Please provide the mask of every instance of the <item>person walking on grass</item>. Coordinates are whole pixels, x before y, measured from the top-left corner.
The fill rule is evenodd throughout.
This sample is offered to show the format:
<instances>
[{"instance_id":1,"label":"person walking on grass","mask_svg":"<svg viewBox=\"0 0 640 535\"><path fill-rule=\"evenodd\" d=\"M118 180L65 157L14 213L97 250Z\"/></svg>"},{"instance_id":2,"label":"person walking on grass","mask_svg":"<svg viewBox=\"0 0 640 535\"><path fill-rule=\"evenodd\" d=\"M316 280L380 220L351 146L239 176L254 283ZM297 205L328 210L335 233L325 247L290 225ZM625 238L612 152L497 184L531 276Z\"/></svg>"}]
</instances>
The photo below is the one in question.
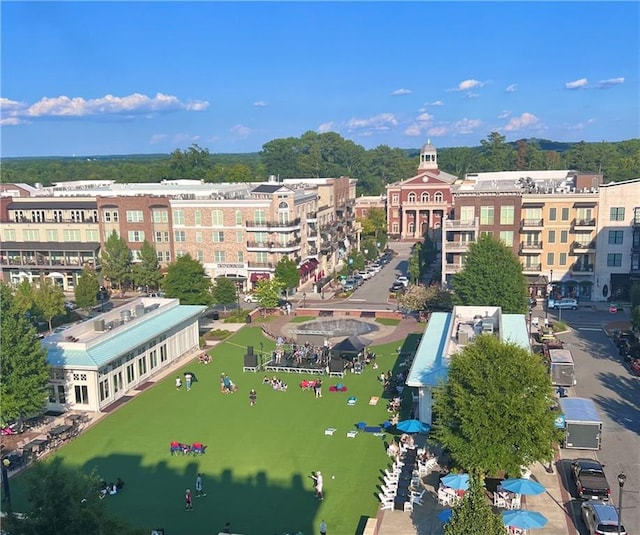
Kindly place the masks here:
<instances>
[{"instance_id":1,"label":"person walking on grass","mask_svg":"<svg viewBox=\"0 0 640 535\"><path fill-rule=\"evenodd\" d=\"M311 477L314 481L315 485L314 486L317 498L321 501L323 500L323 477L321 471L316 471Z\"/></svg>"},{"instance_id":2,"label":"person walking on grass","mask_svg":"<svg viewBox=\"0 0 640 535\"><path fill-rule=\"evenodd\" d=\"M189 391L190 391L192 384L193 377L191 373L186 373L185 376L186 386L186 390Z\"/></svg>"},{"instance_id":3,"label":"person walking on grass","mask_svg":"<svg viewBox=\"0 0 640 535\"><path fill-rule=\"evenodd\" d=\"M176 389L179 390L181 388L182 384L181 378L178 376L177 375L175 382Z\"/></svg>"},{"instance_id":4,"label":"person walking on grass","mask_svg":"<svg viewBox=\"0 0 640 535\"><path fill-rule=\"evenodd\" d=\"M202 473L198 473L196 479L195 485L196 493L196 497L205 497L207 493L203 493L202 477Z\"/></svg>"},{"instance_id":5,"label":"person walking on grass","mask_svg":"<svg viewBox=\"0 0 640 535\"><path fill-rule=\"evenodd\" d=\"M327 525L324 520L322 520L319 527L320 535L326 535L327 533Z\"/></svg>"},{"instance_id":6,"label":"person walking on grass","mask_svg":"<svg viewBox=\"0 0 640 535\"><path fill-rule=\"evenodd\" d=\"M193 511L192 498L190 490L191 489L186 489L185 493L185 497L186 511Z\"/></svg>"},{"instance_id":7,"label":"person walking on grass","mask_svg":"<svg viewBox=\"0 0 640 535\"><path fill-rule=\"evenodd\" d=\"M255 390L256 389L251 389L250 394L249 392L250 406L256 406L257 394Z\"/></svg>"}]
</instances>

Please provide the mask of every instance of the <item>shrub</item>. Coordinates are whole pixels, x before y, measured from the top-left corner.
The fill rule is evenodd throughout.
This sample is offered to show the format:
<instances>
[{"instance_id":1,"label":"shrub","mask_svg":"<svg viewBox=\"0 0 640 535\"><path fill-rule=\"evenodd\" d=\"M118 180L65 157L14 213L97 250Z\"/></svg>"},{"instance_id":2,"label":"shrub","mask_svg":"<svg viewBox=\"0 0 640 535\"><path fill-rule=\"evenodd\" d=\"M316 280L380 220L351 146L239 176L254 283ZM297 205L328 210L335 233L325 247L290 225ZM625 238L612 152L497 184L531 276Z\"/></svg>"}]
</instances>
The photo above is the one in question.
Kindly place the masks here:
<instances>
[{"instance_id":1,"label":"shrub","mask_svg":"<svg viewBox=\"0 0 640 535\"><path fill-rule=\"evenodd\" d=\"M552 324L552 328L554 332L563 332L567 330L568 328L567 324L561 321L557 321Z\"/></svg>"},{"instance_id":2,"label":"shrub","mask_svg":"<svg viewBox=\"0 0 640 535\"><path fill-rule=\"evenodd\" d=\"M231 332L227 330L217 329L209 332L204 335L205 340L221 340L226 338L232 334Z\"/></svg>"}]
</instances>

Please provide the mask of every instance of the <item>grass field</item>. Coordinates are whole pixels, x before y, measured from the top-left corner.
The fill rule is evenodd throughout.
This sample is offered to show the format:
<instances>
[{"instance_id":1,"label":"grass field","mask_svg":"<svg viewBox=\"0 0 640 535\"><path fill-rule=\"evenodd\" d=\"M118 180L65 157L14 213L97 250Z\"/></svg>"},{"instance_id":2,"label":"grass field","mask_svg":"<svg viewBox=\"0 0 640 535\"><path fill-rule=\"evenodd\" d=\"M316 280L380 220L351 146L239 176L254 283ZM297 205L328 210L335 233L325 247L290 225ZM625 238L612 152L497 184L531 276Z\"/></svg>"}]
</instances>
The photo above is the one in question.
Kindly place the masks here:
<instances>
[{"instance_id":1,"label":"grass field","mask_svg":"<svg viewBox=\"0 0 640 535\"><path fill-rule=\"evenodd\" d=\"M388 464L384 444L391 436L379 437L361 431L355 438L347 438L345 434L361 421L377 426L388 418L377 372L368 367L362 375L348 374L344 379L323 377L323 398L316 399L312 391L302 391L297 384L308 376L288 374L278 376L289 384L288 392L279 392L262 383L264 374L242 373L243 356L247 345L259 346L262 341L266 351L273 349L273 342L263 337L259 327L247 327L212 349L212 364L190 363L130 401L72 442L57 452L67 466L88 472L95 467L107 482L122 476L126 483L123 494L107 498L109 510L133 524L150 528L163 527L168 535L208 535L219 532L226 521L231 521L234 533L267 535L302 532L306 535L316 533L319 522L324 518L333 534L353 535L364 516L375 516L379 507L376 496L380 470ZM400 342L372 347L382 372L394 368ZM202 442L208 446L204 456L170 456L169 443L174 440L187 443ZM194 512L184 511L184 490L193 489L197 472L203 472L206 497L194 499ZM14 511L26 510L24 489L19 476L11 481ZM314 496L312 480L308 477L313 470L321 470L324 476L325 500L319 502ZM174 378L188 370L198 378L191 391L175 389ZM224 372L240 387L236 394L220 394L219 377ZM339 382L348 387L347 393L330 393L328 387ZM257 390L257 405L250 408L248 394L251 387ZM338 428L334 436L325 436L324 430L329 427ZM368 404L371 396L382 397L376 407ZM358 397L355 407L346 405L349 396ZM412 334L405 345L415 348L416 338Z\"/></svg>"}]
</instances>

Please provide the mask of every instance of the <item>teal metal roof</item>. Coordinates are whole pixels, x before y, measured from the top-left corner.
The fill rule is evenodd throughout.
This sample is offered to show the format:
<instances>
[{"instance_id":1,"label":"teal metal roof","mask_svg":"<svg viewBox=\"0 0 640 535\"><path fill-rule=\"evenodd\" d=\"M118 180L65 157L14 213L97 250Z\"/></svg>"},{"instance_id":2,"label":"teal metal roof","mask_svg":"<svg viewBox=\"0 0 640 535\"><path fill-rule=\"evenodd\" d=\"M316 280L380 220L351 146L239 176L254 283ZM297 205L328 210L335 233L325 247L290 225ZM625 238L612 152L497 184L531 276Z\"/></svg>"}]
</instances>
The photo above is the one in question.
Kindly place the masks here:
<instances>
[{"instance_id":1,"label":"teal metal roof","mask_svg":"<svg viewBox=\"0 0 640 535\"><path fill-rule=\"evenodd\" d=\"M432 314L424 334L419 345L406 382L410 386L418 386L436 385L447 377L448 370L448 359L442 358L446 347L447 337L452 319L452 313L437 312Z\"/></svg>"},{"instance_id":2,"label":"teal metal roof","mask_svg":"<svg viewBox=\"0 0 640 535\"><path fill-rule=\"evenodd\" d=\"M531 348L528 330L525 316L521 314L502 314L502 329L501 338L503 342L508 342L513 343L530 352Z\"/></svg>"},{"instance_id":3,"label":"teal metal roof","mask_svg":"<svg viewBox=\"0 0 640 535\"><path fill-rule=\"evenodd\" d=\"M198 317L207 307L192 305L179 305L171 308L155 316L133 324L126 328L121 328L122 332L116 333L104 341L86 349L65 349L59 346L48 346L48 361L51 366L64 366L98 368L103 366L145 343L163 334L173 327L187 320Z\"/></svg>"}]
</instances>

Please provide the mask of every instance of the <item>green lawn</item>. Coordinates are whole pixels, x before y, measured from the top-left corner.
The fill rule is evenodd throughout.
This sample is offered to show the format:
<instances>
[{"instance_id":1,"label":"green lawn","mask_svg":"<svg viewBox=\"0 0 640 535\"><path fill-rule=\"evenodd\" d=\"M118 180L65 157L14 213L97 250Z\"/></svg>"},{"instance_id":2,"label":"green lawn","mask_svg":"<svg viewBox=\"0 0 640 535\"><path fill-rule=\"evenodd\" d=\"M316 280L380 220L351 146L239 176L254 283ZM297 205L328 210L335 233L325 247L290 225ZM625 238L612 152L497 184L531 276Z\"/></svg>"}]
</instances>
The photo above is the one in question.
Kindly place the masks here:
<instances>
[{"instance_id":1,"label":"green lawn","mask_svg":"<svg viewBox=\"0 0 640 535\"><path fill-rule=\"evenodd\" d=\"M395 318L376 318L375 321L380 324L387 326L397 326L400 322L402 320Z\"/></svg>"},{"instance_id":2,"label":"green lawn","mask_svg":"<svg viewBox=\"0 0 640 535\"><path fill-rule=\"evenodd\" d=\"M232 523L234 533L267 535L301 531L306 535L317 532L318 523L324 518L333 534L354 534L362 516L375 516L379 506L376 495L380 469L388 464L384 439L362 431L353 440L345 436L359 420L375 426L387 419L386 400L381 399L376 407L368 404L370 396L382 396L377 372L368 367L363 375L350 374L343 379L323 377L323 397L317 400L311 391L302 391L297 384L307 376L288 374L279 375L290 385L287 392L274 391L262 382L264 374L242 373L243 356L248 344L257 349L263 341L265 352L273 347L273 342L263 337L260 328L251 325L212 349L212 364L189 363L176 373L192 371L198 379L190 392L174 389L175 373L136 397L57 453L68 466L86 471L95 467L107 482L122 476L126 483L124 494L108 498L108 508L132 523L146 528L163 527L169 535L193 535L217 533L227 520ZM173 440L190 443L198 441L208 445L206 454L199 457L169 456L169 443ZM371 347L376 353L380 371L394 368L401 342ZM192 488L198 471L204 472L205 497L194 499L194 512L184 512L184 490ZM325 478L325 501L315 500L309 473L321 469ZM14 510L26 510L24 490L20 476L11 480ZM223 371L239 386L239 393L224 395L219 392L219 377ZM343 382L348 388L347 393L329 393L329 385ZM257 406L249 407L248 391L254 387L258 392ZM349 395L359 398L355 407L346 406ZM324 436L327 427L338 428L334 436ZM411 334L404 345L408 348L416 344Z\"/></svg>"},{"instance_id":3,"label":"green lawn","mask_svg":"<svg viewBox=\"0 0 640 535\"><path fill-rule=\"evenodd\" d=\"M290 319L291 324L292 323L301 323L317 319L317 317L313 316L295 316Z\"/></svg>"}]
</instances>

